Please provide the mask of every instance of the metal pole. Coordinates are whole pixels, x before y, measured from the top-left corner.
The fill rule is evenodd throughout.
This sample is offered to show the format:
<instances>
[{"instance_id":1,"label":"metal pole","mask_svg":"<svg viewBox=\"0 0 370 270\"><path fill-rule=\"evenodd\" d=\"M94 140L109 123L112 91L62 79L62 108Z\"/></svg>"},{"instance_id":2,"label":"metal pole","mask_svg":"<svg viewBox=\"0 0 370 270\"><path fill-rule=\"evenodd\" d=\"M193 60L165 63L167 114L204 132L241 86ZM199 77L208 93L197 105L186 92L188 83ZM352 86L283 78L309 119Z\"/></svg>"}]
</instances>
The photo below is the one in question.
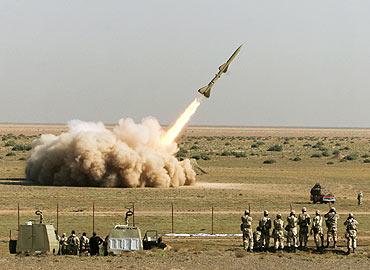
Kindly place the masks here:
<instances>
[{"instance_id":1,"label":"metal pole","mask_svg":"<svg viewBox=\"0 0 370 270\"><path fill-rule=\"evenodd\" d=\"M135 205L136 204L132 203L132 208L133 216L132 221L133 219L133 227L135 227Z\"/></svg>"},{"instance_id":2,"label":"metal pole","mask_svg":"<svg viewBox=\"0 0 370 270\"><path fill-rule=\"evenodd\" d=\"M95 205L93 201L93 209L92 224L92 231L95 232Z\"/></svg>"},{"instance_id":3,"label":"metal pole","mask_svg":"<svg viewBox=\"0 0 370 270\"><path fill-rule=\"evenodd\" d=\"M171 202L171 232L174 233L174 209L173 202Z\"/></svg>"},{"instance_id":4,"label":"metal pole","mask_svg":"<svg viewBox=\"0 0 370 270\"><path fill-rule=\"evenodd\" d=\"M9 239L12 240L12 231L10 229L9 234Z\"/></svg>"},{"instance_id":5,"label":"metal pole","mask_svg":"<svg viewBox=\"0 0 370 270\"><path fill-rule=\"evenodd\" d=\"M19 203L18 201L17 210L17 218L18 228L18 232L20 229L20 208Z\"/></svg>"},{"instance_id":6,"label":"metal pole","mask_svg":"<svg viewBox=\"0 0 370 270\"><path fill-rule=\"evenodd\" d=\"M56 217L56 231L58 236L59 234L59 204L57 201L57 207L56 212L57 210Z\"/></svg>"},{"instance_id":7,"label":"metal pole","mask_svg":"<svg viewBox=\"0 0 370 270\"><path fill-rule=\"evenodd\" d=\"M213 236L214 232L214 208L212 205L212 212L211 219L212 217L211 228L211 233Z\"/></svg>"}]
</instances>

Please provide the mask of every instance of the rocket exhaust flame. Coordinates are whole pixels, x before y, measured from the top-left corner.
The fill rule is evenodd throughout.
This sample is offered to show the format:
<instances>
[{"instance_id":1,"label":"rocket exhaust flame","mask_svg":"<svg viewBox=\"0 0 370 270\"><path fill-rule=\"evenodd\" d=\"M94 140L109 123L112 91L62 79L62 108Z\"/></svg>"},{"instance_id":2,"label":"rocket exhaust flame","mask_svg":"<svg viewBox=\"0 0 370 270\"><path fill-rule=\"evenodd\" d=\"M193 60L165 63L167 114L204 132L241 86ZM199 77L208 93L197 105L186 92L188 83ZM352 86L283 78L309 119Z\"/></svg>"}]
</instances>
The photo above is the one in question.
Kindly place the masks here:
<instances>
[{"instance_id":1,"label":"rocket exhaust flame","mask_svg":"<svg viewBox=\"0 0 370 270\"><path fill-rule=\"evenodd\" d=\"M188 123L192 116L194 114L201 103L202 99L198 97L196 97L193 102L189 105L181 115L176 121L174 125L169 129L161 139L161 142L166 145L168 145L172 143L177 137L181 132L186 124Z\"/></svg>"}]
</instances>

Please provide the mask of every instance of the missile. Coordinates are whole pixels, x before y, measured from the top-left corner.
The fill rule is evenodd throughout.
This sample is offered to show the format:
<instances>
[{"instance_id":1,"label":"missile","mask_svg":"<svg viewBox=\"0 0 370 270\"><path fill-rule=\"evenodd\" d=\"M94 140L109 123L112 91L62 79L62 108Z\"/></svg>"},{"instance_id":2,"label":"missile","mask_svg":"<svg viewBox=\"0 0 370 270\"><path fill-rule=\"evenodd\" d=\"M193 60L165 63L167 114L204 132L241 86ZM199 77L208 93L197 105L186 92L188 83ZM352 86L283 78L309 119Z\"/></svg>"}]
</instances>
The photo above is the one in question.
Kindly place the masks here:
<instances>
[{"instance_id":1,"label":"missile","mask_svg":"<svg viewBox=\"0 0 370 270\"><path fill-rule=\"evenodd\" d=\"M227 72L228 69L230 64L234 59L239 52L243 44L241 45L240 45L226 62L219 67L219 70L217 74L215 74L215 76L208 84L208 85L203 87L198 90L198 92L208 98L210 97L210 92L212 88L216 81L220 78L222 74Z\"/></svg>"}]
</instances>

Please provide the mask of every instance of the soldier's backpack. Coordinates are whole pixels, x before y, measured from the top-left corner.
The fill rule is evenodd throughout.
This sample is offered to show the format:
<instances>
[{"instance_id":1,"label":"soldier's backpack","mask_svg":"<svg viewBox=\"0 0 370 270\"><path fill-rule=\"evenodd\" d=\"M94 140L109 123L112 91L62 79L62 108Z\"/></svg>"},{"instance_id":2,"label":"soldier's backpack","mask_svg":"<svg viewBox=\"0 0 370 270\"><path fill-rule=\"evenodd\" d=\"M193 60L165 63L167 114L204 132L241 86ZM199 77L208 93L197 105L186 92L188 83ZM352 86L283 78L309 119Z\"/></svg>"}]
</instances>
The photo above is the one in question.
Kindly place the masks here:
<instances>
[{"instance_id":1,"label":"soldier's backpack","mask_svg":"<svg viewBox=\"0 0 370 270\"><path fill-rule=\"evenodd\" d=\"M78 246L77 237L73 236L70 236L68 239L67 243L69 244L67 245L74 246Z\"/></svg>"}]
</instances>

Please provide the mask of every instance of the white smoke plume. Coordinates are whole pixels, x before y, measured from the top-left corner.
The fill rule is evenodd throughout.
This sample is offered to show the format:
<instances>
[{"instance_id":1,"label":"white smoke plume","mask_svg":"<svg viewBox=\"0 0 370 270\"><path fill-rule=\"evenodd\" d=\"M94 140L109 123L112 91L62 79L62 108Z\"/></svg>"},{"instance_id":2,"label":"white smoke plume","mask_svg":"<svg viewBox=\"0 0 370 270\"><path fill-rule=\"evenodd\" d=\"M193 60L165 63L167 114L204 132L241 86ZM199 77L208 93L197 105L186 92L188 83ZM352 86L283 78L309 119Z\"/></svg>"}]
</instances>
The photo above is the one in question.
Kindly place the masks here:
<instances>
[{"instance_id":1,"label":"white smoke plume","mask_svg":"<svg viewBox=\"0 0 370 270\"><path fill-rule=\"evenodd\" d=\"M136 124L131 118L120 120L118 125L111 130L106 129L103 123L96 123L74 120L69 122L69 131L58 136L47 134L34 141L31 155L27 163L26 174L28 179L37 183L45 185L116 187L175 187L185 185L192 185L195 181L195 173L188 159L179 162L175 156L178 149L176 142L164 143L162 138L166 134L155 118L144 118L140 124Z\"/></svg>"}]
</instances>

